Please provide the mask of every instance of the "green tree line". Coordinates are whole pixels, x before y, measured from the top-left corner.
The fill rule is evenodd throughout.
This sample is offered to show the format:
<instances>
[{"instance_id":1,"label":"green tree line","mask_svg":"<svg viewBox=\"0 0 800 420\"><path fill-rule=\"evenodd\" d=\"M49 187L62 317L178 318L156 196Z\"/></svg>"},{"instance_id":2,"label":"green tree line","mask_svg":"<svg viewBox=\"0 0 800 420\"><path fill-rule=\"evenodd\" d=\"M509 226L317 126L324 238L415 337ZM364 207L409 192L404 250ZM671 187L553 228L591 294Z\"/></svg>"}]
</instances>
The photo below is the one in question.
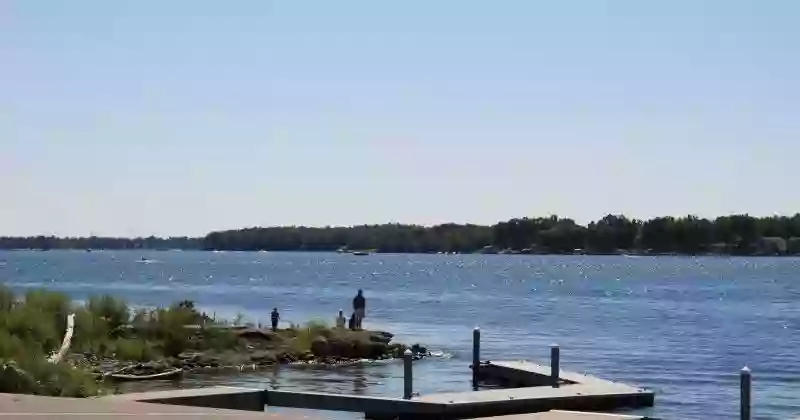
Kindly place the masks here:
<instances>
[{"instance_id":1,"label":"green tree line","mask_svg":"<svg viewBox=\"0 0 800 420\"><path fill-rule=\"evenodd\" d=\"M370 250L395 253L474 252L536 253L576 253L609 254L628 253L701 255L706 254L757 255L800 254L800 213L793 216L754 217L743 214L706 219L694 216L676 217L658 217L643 221L620 215L609 215L583 226L571 219L555 216L531 218L514 218L491 226L468 224L446 224L431 226L396 224L368 225L345 227L260 227L212 232L201 238L114 238L0 237L0 249L173 249L299 251Z\"/></svg>"},{"instance_id":2,"label":"green tree line","mask_svg":"<svg viewBox=\"0 0 800 420\"><path fill-rule=\"evenodd\" d=\"M144 238L94 237L67 237L45 236L40 235L27 237L0 237L0 249L38 249L42 250L61 249L116 249L120 250L129 249L183 249L187 250L194 249L202 249L203 245L202 238L177 237L163 238L153 236Z\"/></svg>"}]
</instances>

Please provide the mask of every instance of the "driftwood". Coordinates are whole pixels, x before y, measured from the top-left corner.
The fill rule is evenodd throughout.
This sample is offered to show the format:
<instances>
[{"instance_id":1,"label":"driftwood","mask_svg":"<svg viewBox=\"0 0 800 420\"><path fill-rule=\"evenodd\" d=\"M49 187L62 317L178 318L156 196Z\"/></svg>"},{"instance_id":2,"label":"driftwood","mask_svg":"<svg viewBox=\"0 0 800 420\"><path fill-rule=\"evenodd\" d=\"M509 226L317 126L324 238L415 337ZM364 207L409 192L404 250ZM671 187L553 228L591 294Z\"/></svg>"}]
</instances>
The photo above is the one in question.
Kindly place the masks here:
<instances>
[{"instance_id":1,"label":"driftwood","mask_svg":"<svg viewBox=\"0 0 800 420\"><path fill-rule=\"evenodd\" d=\"M59 351L51 355L48 359L49 362L54 363L59 363L69 350L71 345L71 342L74 331L74 324L75 314L69 314L67 317L67 325L61 348L60 347Z\"/></svg>"},{"instance_id":2,"label":"driftwood","mask_svg":"<svg viewBox=\"0 0 800 420\"><path fill-rule=\"evenodd\" d=\"M133 381L156 380L170 379L176 377L180 376L183 372L183 368L178 368L164 372L146 375L129 374L119 373L113 372L106 375L108 377L115 380L120 381Z\"/></svg>"}]
</instances>

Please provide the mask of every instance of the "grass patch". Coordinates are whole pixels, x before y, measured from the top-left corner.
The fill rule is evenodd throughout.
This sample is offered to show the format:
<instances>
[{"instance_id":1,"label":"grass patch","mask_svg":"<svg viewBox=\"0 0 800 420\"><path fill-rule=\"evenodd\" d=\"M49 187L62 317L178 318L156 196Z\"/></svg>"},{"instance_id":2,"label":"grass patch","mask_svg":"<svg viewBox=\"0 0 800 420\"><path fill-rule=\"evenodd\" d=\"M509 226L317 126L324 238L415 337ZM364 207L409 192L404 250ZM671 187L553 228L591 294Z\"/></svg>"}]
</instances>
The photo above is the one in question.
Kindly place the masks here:
<instances>
[{"instance_id":1,"label":"grass patch","mask_svg":"<svg viewBox=\"0 0 800 420\"><path fill-rule=\"evenodd\" d=\"M314 340L319 337L323 337L327 338L330 334L330 329L325 321L319 320L311 320L302 326L293 324L289 328L294 331L294 338L292 342L292 349L301 353L309 352L311 351Z\"/></svg>"},{"instance_id":2,"label":"grass patch","mask_svg":"<svg viewBox=\"0 0 800 420\"><path fill-rule=\"evenodd\" d=\"M115 341L113 352L115 358L119 360L143 362L153 360L159 357L159 353L154 344L149 341L140 339L134 339L120 338Z\"/></svg>"}]
</instances>

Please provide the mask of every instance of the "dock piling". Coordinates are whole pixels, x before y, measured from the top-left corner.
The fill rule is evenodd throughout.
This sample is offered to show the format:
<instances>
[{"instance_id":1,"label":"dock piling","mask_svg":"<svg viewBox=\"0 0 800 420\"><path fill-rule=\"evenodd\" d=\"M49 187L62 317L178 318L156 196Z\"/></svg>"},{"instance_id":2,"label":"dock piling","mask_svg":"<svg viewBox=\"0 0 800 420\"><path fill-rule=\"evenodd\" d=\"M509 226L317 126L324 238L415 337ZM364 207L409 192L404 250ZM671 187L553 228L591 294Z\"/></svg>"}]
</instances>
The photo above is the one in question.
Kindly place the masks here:
<instances>
[{"instance_id":1,"label":"dock piling","mask_svg":"<svg viewBox=\"0 0 800 420\"><path fill-rule=\"evenodd\" d=\"M559 388L560 372L560 348L557 344L553 344L550 349L550 353L551 381L553 388Z\"/></svg>"},{"instance_id":2,"label":"dock piling","mask_svg":"<svg viewBox=\"0 0 800 420\"><path fill-rule=\"evenodd\" d=\"M472 370L472 382L473 388L477 388L478 382L478 372L480 364L480 327L475 327L473 331L473 347Z\"/></svg>"},{"instance_id":3,"label":"dock piling","mask_svg":"<svg viewBox=\"0 0 800 420\"><path fill-rule=\"evenodd\" d=\"M410 349L406 349L404 353L404 394L403 399L411 399L413 391L412 362L412 353Z\"/></svg>"},{"instance_id":4,"label":"dock piling","mask_svg":"<svg viewBox=\"0 0 800 420\"><path fill-rule=\"evenodd\" d=\"M751 383L752 379L751 374L751 370L746 366L741 369L740 374L740 420L751 420Z\"/></svg>"}]
</instances>

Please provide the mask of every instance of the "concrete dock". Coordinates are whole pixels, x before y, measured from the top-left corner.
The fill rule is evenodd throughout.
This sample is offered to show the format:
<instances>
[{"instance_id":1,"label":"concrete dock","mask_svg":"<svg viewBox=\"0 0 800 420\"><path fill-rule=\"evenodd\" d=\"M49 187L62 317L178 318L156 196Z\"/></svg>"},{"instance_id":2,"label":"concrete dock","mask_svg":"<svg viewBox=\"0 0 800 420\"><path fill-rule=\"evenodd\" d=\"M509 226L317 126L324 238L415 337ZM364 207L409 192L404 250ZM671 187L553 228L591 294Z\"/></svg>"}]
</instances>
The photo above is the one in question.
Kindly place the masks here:
<instances>
[{"instance_id":1,"label":"concrete dock","mask_svg":"<svg viewBox=\"0 0 800 420\"><path fill-rule=\"evenodd\" d=\"M183 406L142 402L124 398L68 398L13 394L0 394L0 417L4 419L60 419L67 419L74 420L88 418L95 420L106 420L144 418L155 420L223 419L234 418L238 420L289 420L289 417L281 417L263 412L258 412L190 406ZM293 417L292 420L297 420L301 417ZM309 415L308 420L313 420Z\"/></svg>"},{"instance_id":2,"label":"concrete dock","mask_svg":"<svg viewBox=\"0 0 800 420\"><path fill-rule=\"evenodd\" d=\"M232 402L225 402L221 396L233 397L240 391L244 397L231 399L252 408L252 403L263 396L256 397L256 393L265 391L239 389L209 388L198 390L185 390L175 391L176 399L172 402L170 396L173 391L123 395L110 397L81 399L12 394L0 394L0 417L7 419L39 419L58 420L88 418L100 420L110 420L122 418L146 418L154 420L205 419L268 420L320 420L325 418L323 414L316 413L309 415L280 415L272 413L213 408L207 406L209 401L231 406ZM565 411L551 411L542 413L496 417L491 417L492 420L642 420L644 417ZM203 407L191 406L197 403L205 404ZM177 405L176 400L186 404ZM207 398L216 394L216 398Z\"/></svg>"}]
</instances>

